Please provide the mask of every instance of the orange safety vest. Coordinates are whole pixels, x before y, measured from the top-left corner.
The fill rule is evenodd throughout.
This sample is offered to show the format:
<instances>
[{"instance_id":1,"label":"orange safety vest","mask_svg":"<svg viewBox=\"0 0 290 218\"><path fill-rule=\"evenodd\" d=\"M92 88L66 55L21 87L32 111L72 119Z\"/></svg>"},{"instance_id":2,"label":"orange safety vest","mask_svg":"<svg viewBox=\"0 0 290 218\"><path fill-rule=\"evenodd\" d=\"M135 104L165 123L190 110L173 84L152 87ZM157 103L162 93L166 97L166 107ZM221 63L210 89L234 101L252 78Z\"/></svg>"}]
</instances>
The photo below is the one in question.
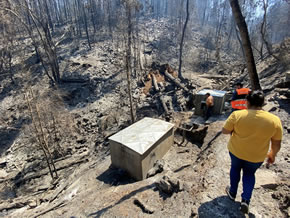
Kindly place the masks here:
<instances>
[{"instance_id":1,"label":"orange safety vest","mask_svg":"<svg viewBox=\"0 0 290 218\"><path fill-rule=\"evenodd\" d=\"M236 90L237 92L238 97L240 95L245 95L249 94L250 90L249 88L241 88Z\"/></svg>"},{"instance_id":2,"label":"orange safety vest","mask_svg":"<svg viewBox=\"0 0 290 218\"><path fill-rule=\"evenodd\" d=\"M247 109L247 103L246 105L247 100L245 98L248 93L249 95L250 89L248 88L241 88L236 90L237 94L237 99L232 101L231 102L232 108L235 109L241 110L242 109Z\"/></svg>"}]
</instances>

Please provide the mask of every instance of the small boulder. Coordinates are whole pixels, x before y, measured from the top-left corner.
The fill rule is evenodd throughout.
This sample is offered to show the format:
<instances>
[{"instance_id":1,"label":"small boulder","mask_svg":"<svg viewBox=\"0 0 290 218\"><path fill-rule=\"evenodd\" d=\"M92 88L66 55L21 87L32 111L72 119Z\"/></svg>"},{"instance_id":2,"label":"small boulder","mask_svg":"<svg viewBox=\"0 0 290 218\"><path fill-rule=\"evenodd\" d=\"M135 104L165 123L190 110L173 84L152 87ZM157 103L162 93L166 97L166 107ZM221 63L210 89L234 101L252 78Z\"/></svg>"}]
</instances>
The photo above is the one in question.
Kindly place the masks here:
<instances>
[{"instance_id":1,"label":"small boulder","mask_svg":"<svg viewBox=\"0 0 290 218\"><path fill-rule=\"evenodd\" d=\"M6 171L2 169L0 169L0 179L5 179L7 176L8 175Z\"/></svg>"},{"instance_id":2,"label":"small boulder","mask_svg":"<svg viewBox=\"0 0 290 218\"><path fill-rule=\"evenodd\" d=\"M147 174L147 178L152 177L159 173L163 172L164 170L165 163L164 160L158 160L154 163L153 168L150 169Z\"/></svg>"},{"instance_id":3,"label":"small boulder","mask_svg":"<svg viewBox=\"0 0 290 218\"><path fill-rule=\"evenodd\" d=\"M30 209L33 208L34 208L38 206L38 204L36 200L29 200L28 203L28 205Z\"/></svg>"},{"instance_id":4,"label":"small boulder","mask_svg":"<svg viewBox=\"0 0 290 218\"><path fill-rule=\"evenodd\" d=\"M82 144L86 143L87 140L84 138L78 138L77 141L78 144Z\"/></svg>"},{"instance_id":5,"label":"small boulder","mask_svg":"<svg viewBox=\"0 0 290 218\"><path fill-rule=\"evenodd\" d=\"M176 178L172 176L170 177L166 175L158 182L157 181L157 186L159 190L166 193L171 195L171 194L179 192L184 190L183 183L183 182Z\"/></svg>"}]
</instances>

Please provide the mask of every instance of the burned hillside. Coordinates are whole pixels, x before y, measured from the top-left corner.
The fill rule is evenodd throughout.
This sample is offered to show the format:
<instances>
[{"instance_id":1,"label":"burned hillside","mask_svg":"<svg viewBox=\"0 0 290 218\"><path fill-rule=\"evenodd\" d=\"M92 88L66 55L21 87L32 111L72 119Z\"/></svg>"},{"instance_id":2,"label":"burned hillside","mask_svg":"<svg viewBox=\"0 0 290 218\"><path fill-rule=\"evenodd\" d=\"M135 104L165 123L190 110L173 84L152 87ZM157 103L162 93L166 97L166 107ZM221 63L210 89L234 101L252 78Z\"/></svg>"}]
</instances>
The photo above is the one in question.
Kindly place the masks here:
<instances>
[{"instance_id":1,"label":"burned hillside","mask_svg":"<svg viewBox=\"0 0 290 218\"><path fill-rule=\"evenodd\" d=\"M58 0L33 2L8 0L0 4L2 37L0 53L0 217L125 217L244 217L238 211L240 197L234 203L227 198L224 190L229 181L230 160L226 146L230 137L221 134L221 129L231 110L231 99L235 84L240 82L251 89L251 81L229 2L223 0L190 2L190 16L182 45L181 41L186 15L186 1L165 0L161 1L70 1ZM249 216L266 217L289 217L290 172L289 165L289 124L290 85L289 63L290 39L283 22L277 27L273 24L279 17L274 16L278 12L286 18L288 7L286 1L268 5L268 11L267 39L272 43L269 52L257 31L263 21L262 17L250 17L258 8L246 0L243 8L250 33L260 85L266 97L264 109L280 117L284 130L281 150L278 154L276 162L267 169L265 163L257 173L257 180ZM143 180L137 181L124 169L112 167L109 138L132 125L132 117L136 123L144 118L153 118L173 124L173 144L162 158L156 161ZM200 104L205 101L204 90L223 93L219 96L214 96L219 109L206 121ZM179 70L180 49L183 45L181 74ZM8 11L15 12L25 22L18 25L19 19ZM17 7L17 2L23 7Z\"/></svg>"}]
</instances>

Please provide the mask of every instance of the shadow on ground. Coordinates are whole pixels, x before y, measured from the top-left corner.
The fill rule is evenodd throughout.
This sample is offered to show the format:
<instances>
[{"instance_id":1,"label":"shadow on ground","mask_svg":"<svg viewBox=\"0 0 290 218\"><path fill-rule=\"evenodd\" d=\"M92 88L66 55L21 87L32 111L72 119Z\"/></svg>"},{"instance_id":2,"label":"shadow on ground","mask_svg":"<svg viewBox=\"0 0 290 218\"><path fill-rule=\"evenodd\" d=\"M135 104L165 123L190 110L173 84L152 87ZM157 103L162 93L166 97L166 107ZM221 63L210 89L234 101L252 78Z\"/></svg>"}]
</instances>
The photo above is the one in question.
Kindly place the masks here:
<instances>
[{"instance_id":1,"label":"shadow on ground","mask_svg":"<svg viewBox=\"0 0 290 218\"><path fill-rule=\"evenodd\" d=\"M290 99L289 98L286 100L280 100L278 101L280 108L284 109L289 115L290 113Z\"/></svg>"},{"instance_id":2,"label":"shadow on ground","mask_svg":"<svg viewBox=\"0 0 290 218\"><path fill-rule=\"evenodd\" d=\"M144 186L137 189L124 196L118 201L115 203L100 210L99 210L96 212L89 214L89 217L99 217L105 213L112 208L133 197L134 196L138 193L154 188L156 186L153 184L145 186Z\"/></svg>"},{"instance_id":3,"label":"shadow on ground","mask_svg":"<svg viewBox=\"0 0 290 218\"><path fill-rule=\"evenodd\" d=\"M73 107L79 106L80 107L85 107L89 103L97 101L106 94L111 92L116 89L117 85L123 81L121 80L114 80L121 72L117 72L105 79L101 78L97 78L92 80L90 80L88 76L77 75L76 79L63 79L63 84L59 87L63 92L67 94L64 99L68 106Z\"/></svg>"},{"instance_id":4,"label":"shadow on ground","mask_svg":"<svg viewBox=\"0 0 290 218\"><path fill-rule=\"evenodd\" d=\"M10 147L18 136L20 131L16 129L14 130L10 130L2 129L4 130L0 130L0 155L6 151L6 150L10 148Z\"/></svg>"},{"instance_id":5,"label":"shadow on ground","mask_svg":"<svg viewBox=\"0 0 290 218\"><path fill-rule=\"evenodd\" d=\"M112 167L109 167L109 168L96 178L96 179L101 181L112 186L124 185L136 182L134 179L129 176L127 172L121 169Z\"/></svg>"},{"instance_id":6,"label":"shadow on ground","mask_svg":"<svg viewBox=\"0 0 290 218\"><path fill-rule=\"evenodd\" d=\"M247 217L239 211L239 209L240 203L231 201L227 196L222 196L216 198L211 201L203 203L198 209L198 217L201 218L210 218L214 217L231 218L240 218ZM250 213L249 216L251 218L255 218L255 214Z\"/></svg>"}]
</instances>

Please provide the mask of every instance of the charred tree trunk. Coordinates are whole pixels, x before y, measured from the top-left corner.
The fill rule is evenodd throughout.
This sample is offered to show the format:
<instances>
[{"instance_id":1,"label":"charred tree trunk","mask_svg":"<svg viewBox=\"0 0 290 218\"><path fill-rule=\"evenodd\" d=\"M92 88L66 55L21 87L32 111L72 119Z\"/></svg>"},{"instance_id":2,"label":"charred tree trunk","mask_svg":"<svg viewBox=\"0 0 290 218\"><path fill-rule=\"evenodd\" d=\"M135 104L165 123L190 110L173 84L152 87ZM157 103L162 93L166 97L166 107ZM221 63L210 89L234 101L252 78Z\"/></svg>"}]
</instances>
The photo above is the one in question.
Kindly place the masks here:
<instances>
[{"instance_id":1,"label":"charred tree trunk","mask_svg":"<svg viewBox=\"0 0 290 218\"><path fill-rule=\"evenodd\" d=\"M55 47L52 40L50 30L47 22L41 22L40 18L38 18L33 14L29 8L28 2L25 1L25 5L23 7L27 8L32 22L36 30L38 37L35 37L35 35L33 35L33 30L31 26L28 26L24 21L23 23L23 18L16 12L7 8L3 10L5 10L17 18L24 26L28 32L31 39L37 55L38 55L46 73L53 84L60 84L61 80L60 81L59 67L58 60ZM51 74L53 75L50 75L45 65L47 64L51 69ZM38 46L41 45L44 51L45 52L40 52ZM40 38L38 43L36 38ZM43 57L45 57L46 61L45 62Z\"/></svg>"},{"instance_id":2,"label":"charred tree trunk","mask_svg":"<svg viewBox=\"0 0 290 218\"><path fill-rule=\"evenodd\" d=\"M44 5L45 8L48 20L49 26L51 29L53 33L54 31L54 27L51 16L48 6L47 0L44 1L45 7Z\"/></svg>"},{"instance_id":3,"label":"charred tree trunk","mask_svg":"<svg viewBox=\"0 0 290 218\"><path fill-rule=\"evenodd\" d=\"M167 69L164 73L167 78L168 78L173 82L179 87L183 89L188 92L189 90L180 82L167 72Z\"/></svg>"},{"instance_id":4,"label":"charred tree trunk","mask_svg":"<svg viewBox=\"0 0 290 218\"><path fill-rule=\"evenodd\" d=\"M96 21L95 14L97 13L95 3L95 1L90 0L90 18L93 26L94 32L94 36L96 33L97 29L96 24L97 26Z\"/></svg>"},{"instance_id":5,"label":"charred tree trunk","mask_svg":"<svg viewBox=\"0 0 290 218\"><path fill-rule=\"evenodd\" d=\"M7 56L8 56L8 62L9 68L8 66L9 72L9 76L12 83L13 85L15 82L13 77L12 66L12 53L9 49Z\"/></svg>"},{"instance_id":6,"label":"charred tree trunk","mask_svg":"<svg viewBox=\"0 0 290 218\"><path fill-rule=\"evenodd\" d=\"M159 91L159 89L158 85L157 80L154 74L152 72L152 79L154 87L157 92Z\"/></svg>"},{"instance_id":7,"label":"charred tree trunk","mask_svg":"<svg viewBox=\"0 0 290 218\"><path fill-rule=\"evenodd\" d=\"M91 49L91 45L89 33L87 19L85 8L85 7L84 5L80 6L82 7L83 13L83 17L85 29L87 40L90 51Z\"/></svg>"},{"instance_id":8,"label":"charred tree trunk","mask_svg":"<svg viewBox=\"0 0 290 218\"><path fill-rule=\"evenodd\" d=\"M183 79L181 71L182 67L182 58L183 50L184 38L189 18L189 0L187 0L186 9L186 18L183 29L182 36L180 44L180 49L179 60L179 64L178 77L181 79Z\"/></svg>"},{"instance_id":9,"label":"charred tree trunk","mask_svg":"<svg viewBox=\"0 0 290 218\"><path fill-rule=\"evenodd\" d=\"M207 2L209 1L205 0L204 0L205 4L203 13L202 24L202 28L204 26L206 17L207 9Z\"/></svg>"},{"instance_id":10,"label":"charred tree trunk","mask_svg":"<svg viewBox=\"0 0 290 218\"><path fill-rule=\"evenodd\" d=\"M243 57L246 61L245 53L242 41L240 35L239 36L239 31L237 27L235 25L235 30L237 39L239 43L241 51L242 51Z\"/></svg>"},{"instance_id":11,"label":"charred tree trunk","mask_svg":"<svg viewBox=\"0 0 290 218\"><path fill-rule=\"evenodd\" d=\"M68 20L68 13L67 4L66 0L64 0L63 3L64 14L65 20Z\"/></svg>"},{"instance_id":12,"label":"charred tree trunk","mask_svg":"<svg viewBox=\"0 0 290 218\"><path fill-rule=\"evenodd\" d=\"M51 2L55 15L55 19L58 24L60 22L59 7L60 9L59 5L59 2L54 0L51 0Z\"/></svg>"},{"instance_id":13,"label":"charred tree trunk","mask_svg":"<svg viewBox=\"0 0 290 218\"><path fill-rule=\"evenodd\" d=\"M24 94L30 114L32 122L34 129L35 137L38 142L40 147L44 154L47 164L51 178L54 180L58 178L58 176L54 161L50 152L46 139L43 129L40 117L39 110L35 101L35 99L31 87L28 92Z\"/></svg>"},{"instance_id":14,"label":"charred tree trunk","mask_svg":"<svg viewBox=\"0 0 290 218\"><path fill-rule=\"evenodd\" d=\"M127 46L126 65L127 75L128 88L128 92L130 104L130 106L131 122L134 123L135 122L135 118L133 108L133 103L131 85L131 60L132 56L131 52L132 42L132 10L129 4L127 4L126 12L127 14L128 23L127 42L128 43Z\"/></svg>"},{"instance_id":15,"label":"charred tree trunk","mask_svg":"<svg viewBox=\"0 0 290 218\"><path fill-rule=\"evenodd\" d=\"M234 23L232 19L230 27L230 32L227 40L228 44L227 45L227 50L229 50L231 46L232 36L233 29L235 24Z\"/></svg>"},{"instance_id":16,"label":"charred tree trunk","mask_svg":"<svg viewBox=\"0 0 290 218\"><path fill-rule=\"evenodd\" d=\"M273 56L276 60L279 60L279 57L273 54L272 47L271 45L268 41L266 36L267 20L267 16L268 2L265 0L263 0L263 8L264 12L263 19L260 31L262 40L261 50L260 53L262 61L263 59L263 44L265 44L267 50L269 54L269 55Z\"/></svg>"},{"instance_id":17,"label":"charred tree trunk","mask_svg":"<svg viewBox=\"0 0 290 218\"><path fill-rule=\"evenodd\" d=\"M261 90L261 88L257 72L254 58L250 40L248 32L247 25L241 11L238 0L229 0L237 25L239 29L245 53L247 67L251 83L251 86L253 90Z\"/></svg>"}]
</instances>

